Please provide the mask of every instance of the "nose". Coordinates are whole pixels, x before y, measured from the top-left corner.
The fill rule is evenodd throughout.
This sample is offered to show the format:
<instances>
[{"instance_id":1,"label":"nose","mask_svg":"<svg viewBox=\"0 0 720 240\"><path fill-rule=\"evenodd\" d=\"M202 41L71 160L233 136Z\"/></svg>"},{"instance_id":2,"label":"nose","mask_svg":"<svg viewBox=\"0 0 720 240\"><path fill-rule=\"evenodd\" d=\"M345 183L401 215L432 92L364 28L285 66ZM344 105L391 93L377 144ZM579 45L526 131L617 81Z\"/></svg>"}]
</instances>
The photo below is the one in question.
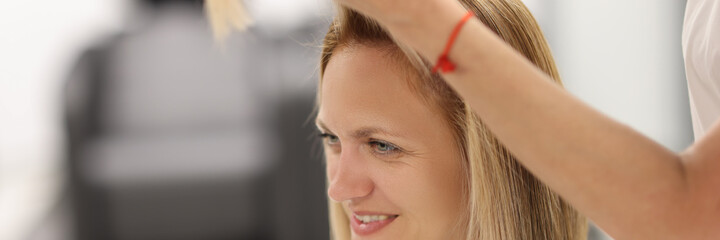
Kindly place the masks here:
<instances>
[{"instance_id":1,"label":"nose","mask_svg":"<svg viewBox=\"0 0 720 240\"><path fill-rule=\"evenodd\" d=\"M368 164L358 151L352 151L349 149L345 149L340 154L339 158L335 159L328 159L327 169L329 180L328 195L332 200L340 202L360 198L367 196L373 191L374 183L368 174L370 171Z\"/></svg>"}]
</instances>

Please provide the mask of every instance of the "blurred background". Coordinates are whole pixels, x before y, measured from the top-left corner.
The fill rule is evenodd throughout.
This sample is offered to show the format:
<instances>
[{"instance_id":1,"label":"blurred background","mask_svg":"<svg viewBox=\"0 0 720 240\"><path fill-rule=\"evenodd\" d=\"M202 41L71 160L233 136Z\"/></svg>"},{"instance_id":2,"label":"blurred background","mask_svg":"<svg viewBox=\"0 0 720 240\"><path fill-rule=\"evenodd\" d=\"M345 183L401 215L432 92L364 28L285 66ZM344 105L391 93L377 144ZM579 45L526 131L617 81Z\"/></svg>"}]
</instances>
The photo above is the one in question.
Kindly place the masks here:
<instances>
[{"instance_id":1,"label":"blurred background","mask_svg":"<svg viewBox=\"0 0 720 240\"><path fill-rule=\"evenodd\" d=\"M16 1L4 0L0 12L0 240L33 240L298 239L328 239L324 175L320 149L312 135L314 126L310 120L317 77L318 47L333 14L328 0L246 0L255 24L246 33L235 33L223 44L215 43L205 20L201 0L114 0ZM605 113L656 140L672 150L679 151L691 144L692 135L680 40L685 1L660 0L610 0L604 1L524 0L544 28L568 90ZM608 239L599 229L592 228L589 239Z\"/></svg>"}]
</instances>

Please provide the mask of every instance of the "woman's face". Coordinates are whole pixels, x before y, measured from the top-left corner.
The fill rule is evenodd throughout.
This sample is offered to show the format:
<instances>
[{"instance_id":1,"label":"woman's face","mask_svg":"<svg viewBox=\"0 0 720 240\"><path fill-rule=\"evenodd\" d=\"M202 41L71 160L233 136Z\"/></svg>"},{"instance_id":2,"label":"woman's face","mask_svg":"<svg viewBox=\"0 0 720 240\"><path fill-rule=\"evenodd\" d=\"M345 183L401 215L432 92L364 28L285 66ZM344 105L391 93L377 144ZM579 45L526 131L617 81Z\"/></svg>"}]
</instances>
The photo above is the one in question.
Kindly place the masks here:
<instances>
[{"instance_id":1,"label":"woman's face","mask_svg":"<svg viewBox=\"0 0 720 240\"><path fill-rule=\"evenodd\" d=\"M457 228L463 207L461 156L448 123L437 108L428 104L411 91L405 79L410 75L402 72L401 66L382 50L359 45L336 50L327 66L321 88L321 100L317 124L323 134L329 182L328 194L331 199L341 203L349 220L353 239L448 239L462 237L464 228Z\"/></svg>"}]
</instances>

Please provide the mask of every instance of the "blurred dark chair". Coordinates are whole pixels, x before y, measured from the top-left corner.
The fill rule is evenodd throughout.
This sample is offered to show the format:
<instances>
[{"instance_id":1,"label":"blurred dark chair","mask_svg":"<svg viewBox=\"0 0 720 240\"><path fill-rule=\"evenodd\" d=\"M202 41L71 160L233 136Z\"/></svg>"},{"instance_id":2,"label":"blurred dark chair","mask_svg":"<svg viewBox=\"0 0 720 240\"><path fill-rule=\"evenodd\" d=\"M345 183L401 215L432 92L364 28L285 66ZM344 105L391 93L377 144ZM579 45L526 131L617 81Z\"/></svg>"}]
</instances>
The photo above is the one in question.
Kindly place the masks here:
<instances>
[{"instance_id":1,"label":"blurred dark chair","mask_svg":"<svg viewBox=\"0 0 720 240\"><path fill-rule=\"evenodd\" d=\"M313 106L312 92L297 92L282 88L286 82L311 80L317 56L288 35L265 34L261 31L230 39L220 48L212 39L199 1L154 1L144 1L146 13L138 15L137 27L112 37L82 54L67 83L65 95L66 122L68 135L68 174L76 240L134 240L316 239L328 239L324 173L319 153L311 155L313 123L305 124ZM311 23L289 35L310 36L324 28L323 24Z\"/></svg>"}]
</instances>

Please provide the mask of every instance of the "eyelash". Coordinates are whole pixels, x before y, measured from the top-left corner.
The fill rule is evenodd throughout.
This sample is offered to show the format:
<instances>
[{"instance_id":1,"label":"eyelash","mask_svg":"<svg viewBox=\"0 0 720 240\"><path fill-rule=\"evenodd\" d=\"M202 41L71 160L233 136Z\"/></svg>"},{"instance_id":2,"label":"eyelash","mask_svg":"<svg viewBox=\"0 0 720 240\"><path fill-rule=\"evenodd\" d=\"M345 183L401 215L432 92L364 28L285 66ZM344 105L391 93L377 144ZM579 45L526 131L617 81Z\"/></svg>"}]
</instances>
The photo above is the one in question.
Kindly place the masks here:
<instances>
[{"instance_id":1,"label":"eyelash","mask_svg":"<svg viewBox=\"0 0 720 240\"><path fill-rule=\"evenodd\" d=\"M402 152L402 149L395 145L391 143L385 141L373 139L371 139L368 143L372 148L374 153L377 154L385 156L396 154ZM332 145L336 144L337 143L332 143L328 141L333 138L339 141L338 137L334 135L326 133L319 133L318 136L328 142L325 144ZM384 151L378 151L378 149L377 149L379 145L384 145L389 148L390 148L390 150Z\"/></svg>"},{"instance_id":2,"label":"eyelash","mask_svg":"<svg viewBox=\"0 0 720 240\"><path fill-rule=\"evenodd\" d=\"M337 136L331 134L325 133L319 133L318 135L321 139L326 140L330 140L332 138L338 139L339 140Z\"/></svg>"}]
</instances>

